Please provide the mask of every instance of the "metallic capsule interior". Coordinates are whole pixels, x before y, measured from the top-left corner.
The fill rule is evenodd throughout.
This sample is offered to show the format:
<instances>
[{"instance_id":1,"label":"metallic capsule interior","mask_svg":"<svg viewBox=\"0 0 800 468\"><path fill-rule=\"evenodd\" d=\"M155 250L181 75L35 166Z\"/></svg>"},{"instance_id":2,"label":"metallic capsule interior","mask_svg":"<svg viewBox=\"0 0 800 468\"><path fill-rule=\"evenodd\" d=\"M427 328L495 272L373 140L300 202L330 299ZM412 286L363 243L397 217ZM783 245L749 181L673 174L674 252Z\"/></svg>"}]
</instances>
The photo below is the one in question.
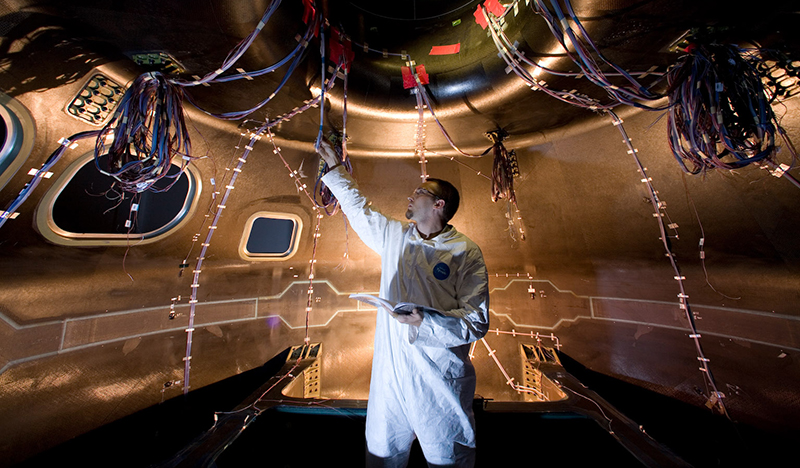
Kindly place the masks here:
<instances>
[{"instance_id":1,"label":"metallic capsule interior","mask_svg":"<svg viewBox=\"0 0 800 468\"><path fill-rule=\"evenodd\" d=\"M273 65L296 47L308 25L302 20L310 5L352 40L353 57L345 96L341 72L323 103L275 125L259 139L249 140L261 124L305 105L320 94L322 67L318 34L288 75L285 67L251 79L187 87L183 110L192 146L186 186L176 202L141 198L140 222L171 203L176 214L144 234L101 235L81 226L117 208L119 192L89 183L66 188L71 179L94 159L95 139L64 140L105 126L122 92L141 74L164 66L191 81L219 69L229 52L255 29L270 1L0 0L0 116L5 124L0 199L4 211L59 146L67 149L0 230L0 465L37 464L37 457L129 417L257 369L292 346L321 343L315 365L317 387L310 397L300 377L281 391L285 397L361 407L367 400L376 310L349 299L349 293L378 293L380 257L359 240L340 212L328 215L306 196L314 190L319 159L313 147L322 121L326 133L346 126L348 152L359 187L382 212L400 219L422 173L451 181L461 191L461 208L451 223L481 246L490 275L491 331L474 346L473 361L478 376L476 400L519 418L486 423L478 451L503 450L509 460L540 459L557 446L535 444L543 432L552 434L565 465L584 443L568 426L533 425L534 405L566 399L565 381L526 369L537 350L556 350L566 368L597 379L583 382L691 465L737 465L738 449L759 460L780 459L783 444L800 436L800 237L799 192L787 142L780 138L776 161L786 172L760 164L688 174L680 168L668 141L667 97L657 101L658 111L623 104L614 109L622 124L607 113L563 102L523 82L500 56L490 33L476 22L475 12L491 2L460 0L368 2L362 0L284 1L229 74ZM573 0L574 11L605 57L660 93L666 93L665 76L684 54L686 32L705 31L719 43L778 49L800 60L797 4L775 0L740 6L718 0ZM568 75L535 74L553 90L573 90L608 104L610 94L581 75L529 0L505 4L504 33L529 58ZM486 133L500 129L509 135L502 143L516 154L518 173L513 180L517 204L492 199L493 156L465 157L447 142L474 156L493 146ZM288 220L292 238L280 255L252 253L248 238L258 216ZM790 92L770 104L788 139L800 138L800 112ZM414 90L404 87L402 67L425 66L431 103L420 111ZM763 437L740 442L735 431L698 430L707 418L717 425L755 430ZM659 427L665 407L653 402L674 402L692 414ZM286 81L270 101L250 115L229 121L208 115L251 108L275 92ZM129 454L149 449L123 437L115 464L127 467ZM292 448L263 446L265 452L293 451L295 467L312 441L292 440ZM528 432L530 447L516 439L490 438L489 432ZM165 433L186 415L156 423ZM431 56L432 47L457 45L458 50ZM199 423L201 433L213 423L208 417ZM519 391L537 384L541 394ZM495 466L487 454L478 466ZM231 409L211 402L211 412ZM193 344L187 366L187 334ZM216 207L228 191L220 217ZM653 186L660 204L654 214ZM203 251L202 273L194 271Z\"/></svg>"}]
</instances>

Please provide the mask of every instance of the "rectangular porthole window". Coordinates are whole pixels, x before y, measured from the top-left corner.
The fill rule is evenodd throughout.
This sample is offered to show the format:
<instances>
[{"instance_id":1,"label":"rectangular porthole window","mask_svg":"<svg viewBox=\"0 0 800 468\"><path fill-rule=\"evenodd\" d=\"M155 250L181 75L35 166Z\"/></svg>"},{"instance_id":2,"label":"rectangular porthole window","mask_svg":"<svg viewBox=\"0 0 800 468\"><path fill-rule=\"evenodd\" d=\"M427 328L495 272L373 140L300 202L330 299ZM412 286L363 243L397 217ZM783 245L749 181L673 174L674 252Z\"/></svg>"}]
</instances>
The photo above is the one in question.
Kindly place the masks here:
<instances>
[{"instance_id":1,"label":"rectangular porthole window","mask_svg":"<svg viewBox=\"0 0 800 468\"><path fill-rule=\"evenodd\" d=\"M37 211L37 225L41 234L54 244L76 246L127 245L134 239L137 245L154 242L173 232L189 220L201 188L196 170L190 165L183 172L179 166L172 164L167 175L153 185L155 191L145 191L135 196L118 190L114 179L100 172L97 167L93 153L86 153L66 168L42 199L42 208ZM100 156L98 164L102 167L106 166L107 156Z\"/></svg>"},{"instance_id":2,"label":"rectangular porthole window","mask_svg":"<svg viewBox=\"0 0 800 468\"><path fill-rule=\"evenodd\" d=\"M298 246L298 240L302 230L302 221L300 217L291 213L259 212L252 215L246 224L240 246L240 255L246 260L285 260L292 257L296 253Z\"/></svg>"}]
</instances>

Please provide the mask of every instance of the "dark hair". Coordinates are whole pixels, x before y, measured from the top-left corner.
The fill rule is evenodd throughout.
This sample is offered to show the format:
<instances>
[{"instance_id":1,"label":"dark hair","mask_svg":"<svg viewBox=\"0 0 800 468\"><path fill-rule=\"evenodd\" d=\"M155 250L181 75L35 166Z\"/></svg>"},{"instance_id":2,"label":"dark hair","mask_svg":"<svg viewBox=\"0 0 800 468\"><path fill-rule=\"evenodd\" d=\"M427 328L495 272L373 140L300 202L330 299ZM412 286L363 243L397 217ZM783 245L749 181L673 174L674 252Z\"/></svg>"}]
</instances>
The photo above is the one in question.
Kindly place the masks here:
<instances>
[{"instance_id":1,"label":"dark hair","mask_svg":"<svg viewBox=\"0 0 800 468\"><path fill-rule=\"evenodd\" d=\"M459 192L451 183L444 180L433 178L428 178L425 182L434 182L437 186L437 191L434 195L445 202L443 213L445 223L449 222L453 217L457 211L459 206L460 200Z\"/></svg>"}]
</instances>

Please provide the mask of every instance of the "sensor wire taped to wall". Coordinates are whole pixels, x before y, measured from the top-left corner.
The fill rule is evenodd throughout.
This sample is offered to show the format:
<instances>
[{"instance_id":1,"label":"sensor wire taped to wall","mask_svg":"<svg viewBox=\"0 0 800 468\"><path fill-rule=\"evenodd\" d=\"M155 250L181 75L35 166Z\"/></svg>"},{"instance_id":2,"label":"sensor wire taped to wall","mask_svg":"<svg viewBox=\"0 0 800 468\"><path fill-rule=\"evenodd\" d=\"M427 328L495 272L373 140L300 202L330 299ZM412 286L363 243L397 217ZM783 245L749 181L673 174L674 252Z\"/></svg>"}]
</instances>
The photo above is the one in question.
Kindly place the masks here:
<instances>
[{"instance_id":1,"label":"sensor wire taped to wall","mask_svg":"<svg viewBox=\"0 0 800 468\"><path fill-rule=\"evenodd\" d=\"M652 181L647 175L646 170L640 160L619 118L612 110L607 110L608 114L621 134L629 150L628 154L633 156L639 172L647 186L651 196L651 202L657 218L662 243L672 266L674 273L673 279L677 281L680 290L679 299L679 309L683 311L691 331L689 336L694 342L698 358L702 364L701 371L704 377L704 383L713 390L714 394L718 392L715 380L711 371L708 361L705 357L699 334L695 322L700 316L692 311L684 287L685 276L681 273L674 255L673 255L666 231L665 224L661 215L665 210L665 205L659 200L658 193L652 185ZM718 408L723 415L730 420L731 418L722 399L717 399L708 408Z\"/></svg>"}]
</instances>

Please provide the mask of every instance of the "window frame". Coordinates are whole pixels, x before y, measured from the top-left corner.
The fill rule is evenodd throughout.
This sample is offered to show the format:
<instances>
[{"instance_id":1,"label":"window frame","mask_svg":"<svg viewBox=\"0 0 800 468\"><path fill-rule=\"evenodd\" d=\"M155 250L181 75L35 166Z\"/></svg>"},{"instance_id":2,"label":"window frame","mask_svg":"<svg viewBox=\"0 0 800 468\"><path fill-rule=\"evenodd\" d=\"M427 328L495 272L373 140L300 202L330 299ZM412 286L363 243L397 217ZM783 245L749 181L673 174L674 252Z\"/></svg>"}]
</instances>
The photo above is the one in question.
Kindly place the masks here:
<instances>
[{"instance_id":1,"label":"window frame","mask_svg":"<svg viewBox=\"0 0 800 468\"><path fill-rule=\"evenodd\" d=\"M298 252L303 229L303 220L299 215L292 213L269 211L259 211L252 214L248 219L245 224L238 251L241 258L248 261L283 261L291 259ZM252 253L247 250L247 246L255 221L260 218L268 218L293 221L294 227L292 234L292 241L288 250L281 254L261 253Z\"/></svg>"},{"instance_id":2,"label":"window frame","mask_svg":"<svg viewBox=\"0 0 800 468\"><path fill-rule=\"evenodd\" d=\"M183 227L190 222L198 208L199 199L202 192L202 180L199 170L190 163L184 172L187 176L189 185L187 196L180 211L171 221L158 229L141 234L79 233L66 231L57 226L53 218L53 210L55 201L79 170L94 160L94 150L77 157L58 177L42 198L36 210L35 223L38 231L46 240L57 245L86 247L95 246L126 246L134 242L138 245L150 244L159 241Z\"/></svg>"},{"instance_id":3,"label":"window frame","mask_svg":"<svg viewBox=\"0 0 800 468\"><path fill-rule=\"evenodd\" d=\"M33 118L29 111L17 100L5 94L0 91L0 114L9 127L7 133L5 141L0 142L0 162L7 158L11 159L5 169L0 171L0 190L2 190L24 165L32 151L36 134L36 130ZM15 140L7 144L11 139Z\"/></svg>"}]
</instances>

